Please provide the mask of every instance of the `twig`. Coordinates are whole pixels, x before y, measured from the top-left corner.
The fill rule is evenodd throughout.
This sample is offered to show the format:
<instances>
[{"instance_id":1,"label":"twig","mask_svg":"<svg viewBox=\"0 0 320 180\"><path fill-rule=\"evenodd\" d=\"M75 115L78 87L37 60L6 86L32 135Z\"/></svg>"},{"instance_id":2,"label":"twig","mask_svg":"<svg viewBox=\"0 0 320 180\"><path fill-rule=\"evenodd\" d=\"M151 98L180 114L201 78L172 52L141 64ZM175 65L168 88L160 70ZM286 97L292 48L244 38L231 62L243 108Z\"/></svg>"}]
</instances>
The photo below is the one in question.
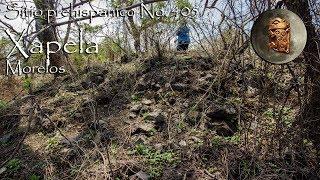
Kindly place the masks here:
<instances>
[{"instance_id":1,"label":"twig","mask_svg":"<svg viewBox=\"0 0 320 180\"><path fill-rule=\"evenodd\" d=\"M28 116L31 114L8 114L6 115L0 116L0 118L8 117L13 116Z\"/></svg>"},{"instance_id":2,"label":"twig","mask_svg":"<svg viewBox=\"0 0 320 180\"><path fill-rule=\"evenodd\" d=\"M44 113L39 104L37 104L37 109L40 113L42 115L46 117L44 118L46 118L53 124L60 134L62 136L70 143L70 145L74 146L73 145L73 143L64 135L60 129L61 128L58 128L56 124L51 119L48 115Z\"/></svg>"},{"instance_id":3,"label":"twig","mask_svg":"<svg viewBox=\"0 0 320 180\"><path fill-rule=\"evenodd\" d=\"M7 163L8 162L15 156L20 149L22 144L26 137L30 129L31 123L32 122L35 108L35 98L33 95L31 100L30 103L32 105L32 109L31 107L30 112L28 120L27 129L25 131L23 136L19 142L17 146L6 161L3 162L0 166L1 167L5 166Z\"/></svg>"},{"instance_id":4,"label":"twig","mask_svg":"<svg viewBox=\"0 0 320 180\"><path fill-rule=\"evenodd\" d=\"M109 148L109 143L107 143L107 145L106 149L108 162L111 173L112 178L114 178L115 177L113 172L111 163L110 159Z\"/></svg>"}]
</instances>

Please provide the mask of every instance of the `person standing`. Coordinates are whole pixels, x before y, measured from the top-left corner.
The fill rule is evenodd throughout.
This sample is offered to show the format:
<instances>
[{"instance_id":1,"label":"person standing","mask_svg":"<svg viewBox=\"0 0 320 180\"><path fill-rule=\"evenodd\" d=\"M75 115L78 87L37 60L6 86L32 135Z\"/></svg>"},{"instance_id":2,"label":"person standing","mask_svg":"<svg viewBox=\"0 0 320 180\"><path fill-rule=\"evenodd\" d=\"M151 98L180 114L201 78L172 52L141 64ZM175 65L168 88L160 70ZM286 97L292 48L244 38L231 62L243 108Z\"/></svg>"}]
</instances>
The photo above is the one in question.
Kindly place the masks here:
<instances>
[{"instance_id":1,"label":"person standing","mask_svg":"<svg viewBox=\"0 0 320 180\"><path fill-rule=\"evenodd\" d=\"M190 34L189 36L190 30L189 28L186 23L187 22L183 22L181 26L179 28L177 32L178 40L177 40L178 42L177 47L177 51L187 51L190 43Z\"/></svg>"}]
</instances>

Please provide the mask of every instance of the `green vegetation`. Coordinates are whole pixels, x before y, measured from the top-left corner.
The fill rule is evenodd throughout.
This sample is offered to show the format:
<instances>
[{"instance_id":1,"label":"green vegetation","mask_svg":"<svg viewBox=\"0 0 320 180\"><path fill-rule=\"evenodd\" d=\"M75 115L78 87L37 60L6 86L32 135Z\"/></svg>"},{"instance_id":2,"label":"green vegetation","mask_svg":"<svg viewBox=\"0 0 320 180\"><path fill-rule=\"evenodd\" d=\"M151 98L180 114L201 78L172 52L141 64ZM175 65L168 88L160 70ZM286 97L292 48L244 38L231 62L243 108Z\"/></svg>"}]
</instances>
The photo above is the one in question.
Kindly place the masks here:
<instances>
[{"instance_id":1,"label":"green vegetation","mask_svg":"<svg viewBox=\"0 0 320 180\"><path fill-rule=\"evenodd\" d=\"M7 102L3 100L0 99L0 110L6 108L7 106Z\"/></svg>"},{"instance_id":2,"label":"green vegetation","mask_svg":"<svg viewBox=\"0 0 320 180\"><path fill-rule=\"evenodd\" d=\"M263 114L264 116L270 120L275 120L280 118L280 122L284 123L287 127L291 127L294 120L294 114L292 110L292 108L288 107L284 107L283 109L275 110L271 108L268 108Z\"/></svg>"},{"instance_id":3,"label":"green vegetation","mask_svg":"<svg viewBox=\"0 0 320 180\"><path fill-rule=\"evenodd\" d=\"M162 174L164 167L170 164L174 164L179 162L179 160L175 153L171 152L172 151L162 152L158 150L155 150L147 146L142 144L138 144L135 148L132 153L135 154L139 155L145 158L146 162L148 165L147 170L148 168L148 172L151 177L158 177Z\"/></svg>"},{"instance_id":4,"label":"green vegetation","mask_svg":"<svg viewBox=\"0 0 320 180\"><path fill-rule=\"evenodd\" d=\"M14 173L18 171L21 167L21 160L16 158L12 159L8 162L6 166L11 173Z\"/></svg>"},{"instance_id":5,"label":"green vegetation","mask_svg":"<svg viewBox=\"0 0 320 180\"><path fill-rule=\"evenodd\" d=\"M313 42L307 42L310 46L303 55L298 57L295 62L284 65L274 65L260 60L250 44L250 26L257 17L257 9L252 9L250 0L238 1L192 1L188 0L162 1L114 0L99 2L91 0L90 10L95 10L124 8L136 4L130 11L135 13L134 17L122 17L116 11L109 14L115 17L99 18L98 27L88 20L72 19L71 28L66 31L67 23L63 26L54 23L38 34L34 22L45 25L44 15L37 21L30 16L28 32L23 35L17 25L11 28L4 25L9 19L0 24L2 29L11 29L15 39L23 49L40 48L34 44L26 48L33 41L55 41L62 45L67 39L67 49L75 53L65 52L66 58L59 52L52 54L50 65L64 67L67 72L59 75L47 74L30 74L13 78L0 74L0 109L2 113L0 119L0 151L4 152L5 166L0 168L0 179L140 179L232 179L319 179L320 175L319 169L320 141L318 135L320 124L317 108L318 95L313 93L318 92L320 72L320 65L315 63L310 66L306 64L315 60L319 52ZM13 47L12 60L23 60L23 66L37 66L45 64L45 54L33 54L27 61L10 40L0 37L0 68L7 67L4 60ZM189 27L191 44L186 52L177 51L179 28L184 22ZM66 3L57 2L51 7L43 2L50 3L54 1L34 0L39 9L48 8L69 9ZM146 11L142 18L139 4L147 1L146 7L155 17L151 18ZM88 51L79 51L97 43L97 50L93 55ZM263 2L257 1L255 5L262 11L270 7ZM77 9L82 9L88 5L88 1L76 1ZM184 17L189 9L197 15ZM317 8L300 8L296 10L310 10L309 14ZM310 115L311 118L303 117L301 122L294 117ZM66 22L58 16L57 22ZM83 36L79 37L79 28ZM314 13L315 19L319 16Z\"/></svg>"},{"instance_id":6,"label":"green vegetation","mask_svg":"<svg viewBox=\"0 0 320 180\"><path fill-rule=\"evenodd\" d=\"M221 147L225 141L226 144L227 143L237 144L239 143L241 139L240 140L240 135L236 134L234 136L226 137L218 136L214 136L211 141L213 146L216 147Z\"/></svg>"},{"instance_id":7,"label":"green vegetation","mask_svg":"<svg viewBox=\"0 0 320 180\"><path fill-rule=\"evenodd\" d=\"M147 121L151 120L152 116L151 117L149 112L144 112L142 115L144 120Z\"/></svg>"},{"instance_id":8,"label":"green vegetation","mask_svg":"<svg viewBox=\"0 0 320 180\"><path fill-rule=\"evenodd\" d=\"M135 94L134 94L132 96L131 94L131 99L134 103L135 102L141 101L141 97L139 95Z\"/></svg>"},{"instance_id":9,"label":"green vegetation","mask_svg":"<svg viewBox=\"0 0 320 180\"><path fill-rule=\"evenodd\" d=\"M40 176L33 174L29 177L29 180L40 180Z\"/></svg>"},{"instance_id":10,"label":"green vegetation","mask_svg":"<svg viewBox=\"0 0 320 180\"><path fill-rule=\"evenodd\" d=\"M24 78L23 83L23 89L25 90L29 90L31 86L32 82L32 81L31 77L26 77L28 78Z\"/></svg>"},{"instance_id":11,"label":"green vegetation","mask_svg":"<svg viewBox=\"0 0 320 180\"><path fill-rule=\"evenodd\" d=\"M177 0L176 3L177 8L181 10L182 9L183 9L187 7L188 8L192 8L192 7L191 3L187 0Z\"/></svg>"},{"instance_id":12,"label":"green vegetation","mask_svg":"<svg viewBox=\"0 0 320 180\"><path fill-rule=\"evenodd\" d=\"M47 144L46 148L47 150L51 150L58 147L59 144L59 140L57 136L58 135L52 137L47 140Z\"/></svg>"},{"instance_id":13,"label":"green vegetation","mask_svg":"<svg viewBox=\"0 0 320 180\"><path fill-rule=\"evenodd\" d=\"M237 144L239 143L241 139L240 140L240 135L234 135L230 137L224 137L224 139L228 142L232 143Z\"/></svg>"}]
</instances>

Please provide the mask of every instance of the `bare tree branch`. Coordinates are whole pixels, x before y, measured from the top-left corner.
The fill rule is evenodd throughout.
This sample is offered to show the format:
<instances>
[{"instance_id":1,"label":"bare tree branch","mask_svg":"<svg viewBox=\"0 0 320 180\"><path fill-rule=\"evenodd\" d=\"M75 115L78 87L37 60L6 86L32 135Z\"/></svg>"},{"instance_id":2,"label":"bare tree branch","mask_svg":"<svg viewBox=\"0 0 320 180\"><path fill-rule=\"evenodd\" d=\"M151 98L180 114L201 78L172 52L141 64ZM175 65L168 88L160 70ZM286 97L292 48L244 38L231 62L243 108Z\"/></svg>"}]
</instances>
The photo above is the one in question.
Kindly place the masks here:
<instances>
[{"instance_id":1,"label":"bare tree branch","mask_svg":"<svg viewBox=\"0 0 320 180\"><path fill-rule=\"evenodd\" d=\"M74 8L82 5L86 3L89 3L91 1L89 0L85 0L87 1L82 1L78 3L74 3L72 7ZM67 7L61 9L63 10L67 10L71 8L71 6Z\"/></svg>"}]
</instances>

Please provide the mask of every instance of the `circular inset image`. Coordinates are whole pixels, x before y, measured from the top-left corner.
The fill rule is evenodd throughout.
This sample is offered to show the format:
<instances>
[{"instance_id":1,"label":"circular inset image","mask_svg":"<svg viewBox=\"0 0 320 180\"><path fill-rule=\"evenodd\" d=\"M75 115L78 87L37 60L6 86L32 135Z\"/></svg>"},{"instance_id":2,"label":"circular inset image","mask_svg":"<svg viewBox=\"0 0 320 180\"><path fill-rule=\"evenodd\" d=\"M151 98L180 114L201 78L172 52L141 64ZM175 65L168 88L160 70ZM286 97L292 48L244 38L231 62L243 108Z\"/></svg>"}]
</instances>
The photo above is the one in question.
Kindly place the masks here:
<instances>
[{"instance_id":1,"label":"circular inset image","mask_svg":"<svg viewBox=\"0 0 320 180\"><path fill-rule=\"evenodd\" d=\"M299 56L302 52L306 44L307 40L307 33L306 28L303 22L298 15L288 10L284 9L274 9L262 13L255 22L252 28L251 33L251 42L254 49L258 56L264 60L276 64L282 64L287 63L293 60Z\"/></svg>"}]
</instances>

